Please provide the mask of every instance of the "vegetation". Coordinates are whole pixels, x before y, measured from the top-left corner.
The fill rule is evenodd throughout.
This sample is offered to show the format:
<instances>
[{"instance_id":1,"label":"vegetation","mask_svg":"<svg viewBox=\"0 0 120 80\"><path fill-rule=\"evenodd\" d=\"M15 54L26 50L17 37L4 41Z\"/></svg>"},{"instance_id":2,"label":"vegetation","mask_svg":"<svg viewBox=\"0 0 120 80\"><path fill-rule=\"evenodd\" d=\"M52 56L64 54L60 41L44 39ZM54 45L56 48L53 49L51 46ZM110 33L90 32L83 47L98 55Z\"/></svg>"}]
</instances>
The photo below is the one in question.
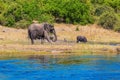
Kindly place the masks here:
<instances>
[{"instance_id":1,"label":"vegetation","mask_svg":"<svg viewBox=\"0 0 120 80\"><path fill-rule=\"evenodd\" d=\"M34 20L36 20L40 22L50 22L48 23L61 22L68 23L85 25L86 24L91 24L96 23L100 25L104 28L108 29L112 29L116 31L120 31L120 0L0 0L0 24L5 26L19 28L25 28Z\"/></svg>"},{"instance_id":2,"label":"vegetation","mask_svg":"<svg viewBox=\"0 0 120 80\"><path fill-rule=\"evenodd\" d=\"M117 21L117 18L114 13L105 13L101 15L98 23L99 25L103 26L103 28L109 29L113 29Z\"/></svg>"}]
</instances>

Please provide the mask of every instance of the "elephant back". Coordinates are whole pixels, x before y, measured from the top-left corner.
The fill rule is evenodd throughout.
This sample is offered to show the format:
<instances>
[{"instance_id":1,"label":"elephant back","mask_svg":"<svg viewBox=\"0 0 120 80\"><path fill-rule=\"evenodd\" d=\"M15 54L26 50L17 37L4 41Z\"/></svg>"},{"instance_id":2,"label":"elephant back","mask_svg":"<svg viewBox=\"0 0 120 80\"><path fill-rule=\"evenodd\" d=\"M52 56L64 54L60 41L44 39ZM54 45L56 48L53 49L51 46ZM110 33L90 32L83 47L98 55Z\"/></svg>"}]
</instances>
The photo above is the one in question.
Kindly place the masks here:
<instances>
[{"instance_id":1,"label":"elephant back","mask_svg":"<svg viewBox=\"0 0 120 80\"><path fill-rule=\"evenodd\" d=\"M42 24L34 23L32 24L27 28L30 30L40 30L44 27L43 26Z\"/></svg>"}]
</instances>

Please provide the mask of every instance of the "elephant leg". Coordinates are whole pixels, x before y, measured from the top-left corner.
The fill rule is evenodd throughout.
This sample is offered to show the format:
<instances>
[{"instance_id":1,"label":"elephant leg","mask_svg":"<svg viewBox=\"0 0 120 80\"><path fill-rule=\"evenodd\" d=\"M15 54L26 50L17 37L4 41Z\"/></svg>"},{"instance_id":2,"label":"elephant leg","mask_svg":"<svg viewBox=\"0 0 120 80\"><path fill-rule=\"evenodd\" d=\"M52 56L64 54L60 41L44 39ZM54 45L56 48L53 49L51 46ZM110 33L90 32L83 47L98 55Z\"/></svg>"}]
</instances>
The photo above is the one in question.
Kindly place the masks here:
<instances>
[{"instance_id":1,"label":"elephant leg","mask_svg":"<svg viewBox=\"0 0 120 80\"><path fill-rule=\"evenodd\" d=\"M50 43L52 43L49 37L50 36L46 36L46 40Z\"/></svg>"},{"instance_id":2,"label":"elephant leg","mask_svg":"<svg viewBox=\"0 0 120 80\"><path fill-rule=\"evenodd\" d=\"M46 38L46 40L50 43L52 43L49 38Z\"/></svg>"},{"instance_id":3,"label":"elephant leg","mask_svg":"<svg viewBox=\"0 0 120 80\"><path fill-rule=\"evenodd\" d=\"M85 37L85 42L87 42L87 39Z\"/></svg>"},{"instance_id":4,"label":"elephant leg","mask_svg":"<svg viewBox=\"0 0 120 80\"><path fill-rule=\"evenodd\" d=\"M29 36L31 40L31 44L34 44L34 35L32 34L35 34L29 31L28 32Z\"/></svg>"},{"instance_id":5,"label":"elephant leg","mask_svg":"<svg viewBox=\"0 0 120 80\"><path fill-rule=\"evenodd\" d=\"M31 40L31 44L34 44L34 40L32 38Z\"/></svg>"},{"instance_id":6,"label":"elephant leg","mask_svg":"<svg viewBox=\"0 0 120 80\"><path fill-rule=\"evenodd\" d=\"M44 38L41 38L41 44L44 44Z\"/></svg>"},{"instance_id":7,"label":"elephant leg","mask_svg":"<svg viewBox=\"0 0 120 80\"><path fill-rule=\"evenodd\" d=\"M78 39L76 42L79 43Z\"/></svg>"},{"instance_id":8,"label":"elephant leg","mask_svg":"<svg viewBox=\"0 0 120 80\"><path fill-rule=\"evenodd\" d=\"M49 36L47 32L46 31L44 32L45 38L49 43L52 43Z\"/></svg>"}]
</instances>

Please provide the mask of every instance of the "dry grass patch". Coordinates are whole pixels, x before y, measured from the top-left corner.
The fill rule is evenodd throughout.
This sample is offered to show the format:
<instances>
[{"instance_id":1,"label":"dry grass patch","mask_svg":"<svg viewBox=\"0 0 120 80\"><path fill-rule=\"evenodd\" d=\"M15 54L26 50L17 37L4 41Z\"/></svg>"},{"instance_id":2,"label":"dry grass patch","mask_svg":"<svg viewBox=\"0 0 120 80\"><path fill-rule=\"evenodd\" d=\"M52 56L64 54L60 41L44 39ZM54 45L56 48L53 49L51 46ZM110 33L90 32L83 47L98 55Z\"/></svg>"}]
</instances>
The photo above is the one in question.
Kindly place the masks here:
<instances>
[{"instance_id":1,"label":"dry grass patch","mask_svg":"<svg viewBox=\"0 0 120 80\"><path fill-rule=\"evenodd\" d=\"M44 44L40 44L40 41L36 41L35 44L36 45L31 45L30 40L31 39L28 39L27 29L18 29L2 27L1 25L0 30L0 52L4 53L3 52L5 51L15 53L19 52L24 54L24 52L27 53L27 52L30 53L30 52L41 53L41 55L43 51L43 53L54 54L59 54L70 53L70 54L74 53L78 54L85 53L116 53L116 48L120 48L120 45L116 46L112 46L108 44L113 43L120 43L120 33L115 32L110 30L107 30L95 25L88 25L84 26L68 24L55 24L55 27L58 38L58 41L52 45L48 43L48 42ZM88 41L89 42L85 44L83 43L77 44L76 41L76 36L78 35L82 35L87 37ZM76 31L76 27L79 26L79 31ZM68 40L66 41L68 42L64 42L64 39ZM14 51L16 52L11 52Z\"/></svg>"},{"instance_id":2,"label":"dry grass patch","mask_svg":"<svg viewBox=\"0 0 120 80\"><path fill-rule=\"evenodd\" d=\"M70 25L61 24L57 24L55 25L56 27L57 33L59 37L59 39L63 39L62 40L65 38L69 40L73 40L76 41L76 36L78 35L82 35L87 37L88 41L99 42L104 42L111 43L109 42L115 43L113 42L120 43L120 33L115 32L111 30L107 30L100 27L94 24L95 25L90 25L82 26L76 25L72 25L68 24ZM77 26L78 26L79 26L79 31L75 31Z\"/></svg>"}]
</instances>

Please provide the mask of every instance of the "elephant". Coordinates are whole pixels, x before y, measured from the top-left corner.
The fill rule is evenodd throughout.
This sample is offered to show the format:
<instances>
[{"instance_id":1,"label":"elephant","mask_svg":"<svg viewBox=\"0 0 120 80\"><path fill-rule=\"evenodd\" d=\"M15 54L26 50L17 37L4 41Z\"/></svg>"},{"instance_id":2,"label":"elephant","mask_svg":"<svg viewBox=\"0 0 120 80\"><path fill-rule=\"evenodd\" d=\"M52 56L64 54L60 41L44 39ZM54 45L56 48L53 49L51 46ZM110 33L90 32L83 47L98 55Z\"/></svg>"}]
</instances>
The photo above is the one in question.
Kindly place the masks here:
<instances>
[{"instance_id":1,"label":"elephant","mask_svg":"<svg viewBox=\"0 0 120 80\"><path fill-rule=\"evenodd\" d=\"M34 44L34 40L39 39L44 40L45 39L50 43L57 41L57 37L56 32L53 25L46 23L38 24L40 23L32 23L28 28L28 35L31 40L31 44ZM51 39L51 35L53 35L52 37Z\"/></svg>"},{"instance_id":2,"label":"elephant","mask_svg":"<svg viewBox=\"0 0 120 80\"><path fill-rule=\"evenodd\" d=\"M77 39L77 43L82 42L87 42L87 38L84 36L77 36L76 39Z\"/></svg>"}]
</instances>

